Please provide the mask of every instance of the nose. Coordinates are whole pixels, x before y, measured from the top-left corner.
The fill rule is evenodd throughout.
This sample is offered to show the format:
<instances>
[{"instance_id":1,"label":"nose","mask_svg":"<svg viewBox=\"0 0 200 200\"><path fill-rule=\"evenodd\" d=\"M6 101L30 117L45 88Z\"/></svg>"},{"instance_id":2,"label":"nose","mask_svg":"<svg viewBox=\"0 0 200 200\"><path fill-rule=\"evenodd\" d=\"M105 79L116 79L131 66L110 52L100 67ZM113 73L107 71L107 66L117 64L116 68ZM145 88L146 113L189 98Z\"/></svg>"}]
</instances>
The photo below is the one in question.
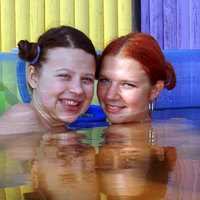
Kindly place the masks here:
<instances>
[{"instance_id":1,"label":"nose","mask_svg":"<svg viewBox=\"0 0 200 200\"><path fill-rule=\"evenodd\" d=\"M75 80L70 82L72 83L69 85L69 92L77 95L81 95L83 92L83 87L80 80Z\"/></svg>"},{"instance_id":2,"label":"nose","mask_svg":"<svg viewBox=\"0 0 200 200\"><path fill-rule=\"evenodd\" d=\"M106 98L109 100L118 100L120 98L119 91L119 87L116 85L112 84L108 89L106 94Z\"/></svg>"}]
</instances>

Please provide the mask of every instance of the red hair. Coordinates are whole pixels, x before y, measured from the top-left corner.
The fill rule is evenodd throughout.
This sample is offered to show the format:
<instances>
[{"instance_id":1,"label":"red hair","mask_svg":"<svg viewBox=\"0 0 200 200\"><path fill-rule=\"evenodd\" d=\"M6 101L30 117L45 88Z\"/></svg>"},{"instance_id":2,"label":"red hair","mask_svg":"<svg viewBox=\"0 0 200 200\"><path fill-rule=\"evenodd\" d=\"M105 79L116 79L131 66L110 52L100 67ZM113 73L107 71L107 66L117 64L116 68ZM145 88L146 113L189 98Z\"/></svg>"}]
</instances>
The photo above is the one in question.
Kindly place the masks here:
<instances>
[{"instance_id":1,"label":"red hair","mask_svg":"<svg viewBox=\"0 0 200 200\"><path fill-rule=\"evenodd\" d=\"M161 49L157 41L151 36L147 34L138 32L134 32L124 36L120 37L110 43L105 49L102 54L101 61L102 63L103 58L108 55L112 56L119 55L125 58L132 58L136 60L142 65L142 69L145 71L149 78L152 84L154 84L159 80L165 81L164 82L165 88L169 90L173 89L176 85L176 77L175 72L173 67L170 63L166 61Z\"/></svg>"}]
</instances>

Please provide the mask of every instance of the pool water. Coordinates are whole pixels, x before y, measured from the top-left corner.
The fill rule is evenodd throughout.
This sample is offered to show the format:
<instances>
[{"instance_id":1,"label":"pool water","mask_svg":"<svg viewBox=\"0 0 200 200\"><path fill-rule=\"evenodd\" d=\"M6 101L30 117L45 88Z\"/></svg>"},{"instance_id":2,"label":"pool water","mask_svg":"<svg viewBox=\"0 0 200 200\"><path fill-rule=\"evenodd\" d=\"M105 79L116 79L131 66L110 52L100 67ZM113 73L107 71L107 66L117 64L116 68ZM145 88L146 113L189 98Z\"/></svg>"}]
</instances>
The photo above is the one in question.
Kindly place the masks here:
<instances>
[{"instance_id":1,"label":"pool water","mask_svg":"<svg viewBox=\"0 0 200 200\"><path fill-rule=\"evenodd\" d=\"M134 199L143 200L155 200L159 199L180 200L200 200L200 125L199 121L200 117L200 109L175 109L173 110L162 110L153 112L154 120L150 123L141 123L114 125L108 125L108 123L102 121L98 123L90 122L84 125L80 122L79 127L69 127L68 131L57 133L53 132L28 134L6 135L0 135L0 200L19 200L23 199L27 200L38 199L69 200L130 200Z\"/></svg>"}]
</instances>

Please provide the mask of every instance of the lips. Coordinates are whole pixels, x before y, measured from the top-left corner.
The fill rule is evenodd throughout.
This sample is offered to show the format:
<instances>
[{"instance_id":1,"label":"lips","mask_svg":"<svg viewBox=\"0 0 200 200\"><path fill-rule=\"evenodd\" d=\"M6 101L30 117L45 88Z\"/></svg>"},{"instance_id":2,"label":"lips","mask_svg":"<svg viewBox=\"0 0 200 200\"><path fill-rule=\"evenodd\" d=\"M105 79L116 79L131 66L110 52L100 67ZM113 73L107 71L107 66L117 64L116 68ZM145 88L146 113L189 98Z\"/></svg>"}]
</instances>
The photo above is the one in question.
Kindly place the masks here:
<instances>
[{"instance_id":1,"label":"lips","mask_svg":"<svg viewBox=\"0 0 200 200\"><path fill-rule=\"evenodd\" d=\"M76 111L81 107L82 103L81 101L69 99L60 99L61 105L66 109L69 111Z\"/></svg>"},{"instance_id":2,"label":"lips","mask_svg":"<svg viewBox=\"0 0 200 200\"><path fill-rule=\"evenodd\" d=\"M114 109L114 110L119 108L120 107L116 106L107 105L107 107L111 108L109 109Z\"/></svg>"},{"instance_id":3,"label":"lips","mask_svg":"<svg viewBox=\"0 0 200 200\"><path fill-rule=\"evenodd\" d=\"M114 105L106 104L105 109L106 107L106 111L112 114L114 114L120 112L124 107L119 106L121 107Z\"/></svg>"},{"instance_id":4,"label":"lips","mask_svg":"<svg viewBox=\"0 0 200 200\"><path fill-rule=\"evenodd\" d=\"M78 101L70 100L65 100L61 99L60 101L64 104L67 105L71 105L76 106L80 103Z\"/></svg>"}]
</instances>

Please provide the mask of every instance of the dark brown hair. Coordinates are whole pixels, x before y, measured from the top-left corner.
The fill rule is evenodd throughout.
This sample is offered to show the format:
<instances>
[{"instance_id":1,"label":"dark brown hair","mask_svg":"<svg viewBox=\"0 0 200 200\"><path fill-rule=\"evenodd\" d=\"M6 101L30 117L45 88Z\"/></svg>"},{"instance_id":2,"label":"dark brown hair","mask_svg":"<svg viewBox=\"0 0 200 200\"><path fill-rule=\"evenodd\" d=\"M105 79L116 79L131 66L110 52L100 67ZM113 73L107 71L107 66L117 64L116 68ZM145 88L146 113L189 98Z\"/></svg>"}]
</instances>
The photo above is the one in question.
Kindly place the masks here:
<instances>
[{"instance_id":1,"label":"dark brown hair","mask_svg":"<svg viewBox=\"0 0 200 200\"><path fill-rule=\"evenodd\" d=\"M58 47L75 48L84 50L85 52L90 54L94 56L96 61L97 61L97 57L95 49L90 39L82 32L72 27L66 26L59 26L61 27L52 28L47 31L40 36L37 42L38 43L32 43L26 40L20 40L18 44L19 52L18 54L21 59L26 61L31 62L37 57L38 51L38 44L40 48L40 50L39 59L33 64L31 65L33 65L37 68L41 67L41 62L43 62L46 60L46 56L47 50L52 49Z\"/></svg>"},{"instance_id":2,"label":"dark brown hair","mask_svg":"<svg viewBox=\"0 0 200 200\"><path fill-rule=\"evenodd\" d=\"M134 32L124 36L120 37L110 43L105 49L102 54L101 61L99 62L102 62L103 58L108 55L114 56L119 55L125 58L132 58L142 64L142 69L145 71L149 78L151 83L154 84L159 80L165 81L164 82L165 88L169 90L173 89L176 85L176 77L175 72L173 67L170 63L166 61L161 49L157 41L151 36L147 34L139 32Z\"/></svg>"}]
</instances>

